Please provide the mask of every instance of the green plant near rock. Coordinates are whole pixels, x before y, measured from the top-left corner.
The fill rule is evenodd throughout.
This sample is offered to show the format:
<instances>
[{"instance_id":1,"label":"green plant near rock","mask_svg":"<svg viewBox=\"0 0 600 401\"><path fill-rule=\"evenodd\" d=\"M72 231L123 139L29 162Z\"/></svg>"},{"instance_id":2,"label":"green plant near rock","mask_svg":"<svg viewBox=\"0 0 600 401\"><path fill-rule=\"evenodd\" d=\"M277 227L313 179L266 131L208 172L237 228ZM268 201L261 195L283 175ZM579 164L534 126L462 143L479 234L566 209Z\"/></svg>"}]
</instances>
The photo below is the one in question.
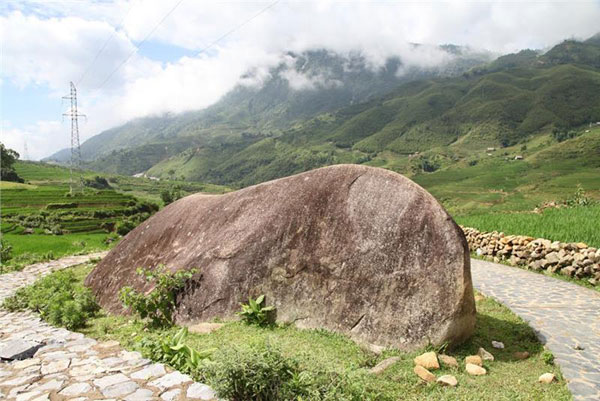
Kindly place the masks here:
<instances>
[{"instance_id":1,"label":"green plant near rock","mask_svg":"<svg viewBox=\"0 0 600 401\"><path fill-rule=\"evenodd\" d=\"M0 238L0 272L2 271L2 267L6 262L12 258L12 246L6 241L2 238Z\"/></svg>"},{"instance_id":2,"label":"green plant near rock","mask_svg":"<svg viewBox=\"0 0 600 401\"><path fill-rule=\"evenodd\" d=\"M245 323L261 326L266 326L273 323L273 313L276 309L272 306L263 306L265 299L265 295L261 295L255 300L250 297L248 304L240 304L242 309L237 313Z\"/></svg>"},{"instance_id":3,"label":"green plant near rock","mask_svg":"<svg viewBox=\"0 0 600 401\"><path fill-rule=\"evenodd\" d=\"M210 357L215 350L210 349L199 351L186 345L185 341L188 335L188 329L185 327L179 330L173 337L157 341L146 338L142 339L139 346L140 350L146 355L150 356L153 360L165 363L178 370L196 377L202 369L210 363Z\"/></svg>"},{"instance_id":4,"label":"green plant near rock","mask_svg":"<svg viewBox=\"0 0 600 401\"><path fill-rule=\"evenodd\" d=\"M72 330L85 326L88 319L96 315L100 309L90 290L82 285L72 271L66 270L53 273L37 281L33 285L19 289L14 296L7 298L2 305L10 311L16 311L29 309L39 313L43 319L54 325L62 326Z\"/></svg>"},{"instance_id":5,"label":"green plant near rock","mask_svg":"<svg viewBox=\"0 0 600 401\"><path fill-rule=\"evenodd\" d=\"M160 265L154 270L139 268L137 274L143 276L146 282L153 284L153 288L150 292L144 293L138 291L128 286L122 288L119 296L124 306L128 308L142 319L147 320L150 326L157 327L169 326L173 324L172 314L176 304L176 297L177 293L185 284L196 273L195 269L185 271L181 270L174 273L167 271L164 265Z\"/></svg>"},{"instance_id":6,"label":"green plant near rock","mask_svg":"<svg viewBox=\"0 0 600 401\"><path fill-rule=\"evenodd\" d=\"M298 399L305 393L303 381L300 372L299 363L294 359L284 357L278 349L267 344L253 347L234 347L219 352L214 364L209 367L207 372L208 380L220 397L234 401L254 400L259 401L287 400Z\"/></svg>"}]
</instances>

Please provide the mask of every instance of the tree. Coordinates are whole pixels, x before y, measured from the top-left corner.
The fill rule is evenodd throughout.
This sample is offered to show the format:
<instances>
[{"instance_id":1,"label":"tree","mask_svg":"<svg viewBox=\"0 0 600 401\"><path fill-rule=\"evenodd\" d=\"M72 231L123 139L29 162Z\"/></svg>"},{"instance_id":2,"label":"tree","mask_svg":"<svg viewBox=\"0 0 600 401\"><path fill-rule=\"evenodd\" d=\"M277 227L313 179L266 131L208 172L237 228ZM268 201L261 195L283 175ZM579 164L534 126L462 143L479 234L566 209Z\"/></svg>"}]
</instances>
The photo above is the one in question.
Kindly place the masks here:
<instances>
[{"instance_id":1,"label":"tree","mask_svg":"<svg viewBox=\"0 0 600 401\"><path fill-rule=\"evenodd\" d=\"M15 151L11 149L7 148L0 142L0 180L6 181L25 182L17 174L14 169L14 164L18 159L20 155Z\"/></svg>"}]
</instances>

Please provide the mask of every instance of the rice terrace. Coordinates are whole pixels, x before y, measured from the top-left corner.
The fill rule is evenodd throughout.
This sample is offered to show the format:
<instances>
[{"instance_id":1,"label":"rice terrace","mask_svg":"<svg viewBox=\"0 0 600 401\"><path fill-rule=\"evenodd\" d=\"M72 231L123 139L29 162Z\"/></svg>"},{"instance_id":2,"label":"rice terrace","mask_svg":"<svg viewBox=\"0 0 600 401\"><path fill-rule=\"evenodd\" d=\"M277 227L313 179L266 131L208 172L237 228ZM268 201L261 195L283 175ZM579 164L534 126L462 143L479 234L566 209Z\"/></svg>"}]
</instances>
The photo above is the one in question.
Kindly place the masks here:
<instances>
[{"instance_id":1,"label":"rice terrace","mask_svg":"<svg viewBox=\"0 0 600 401\"><path fill-rule=\"evenodd\" d=\"M60 2L17 0L0 5L0 38L3 47L0 203L0 400L30 401L143 400L315 401L478 400L600 401L600 42L598 2L331 2L143 0Z\"/></svg>"}]
</instances>

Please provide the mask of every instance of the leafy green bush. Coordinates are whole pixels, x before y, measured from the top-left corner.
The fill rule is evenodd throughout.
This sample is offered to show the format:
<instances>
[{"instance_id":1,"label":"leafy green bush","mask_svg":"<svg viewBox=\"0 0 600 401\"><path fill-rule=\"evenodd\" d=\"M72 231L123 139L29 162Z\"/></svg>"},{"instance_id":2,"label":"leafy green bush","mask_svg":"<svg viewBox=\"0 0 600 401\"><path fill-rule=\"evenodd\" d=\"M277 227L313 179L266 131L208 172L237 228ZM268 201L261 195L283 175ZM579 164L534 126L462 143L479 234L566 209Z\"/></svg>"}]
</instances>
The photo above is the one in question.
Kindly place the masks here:
<instances>
[{"instance_id":1,"label":"leafy green bush","mask_svg":"<svg viewBox=\"0 0 600 401\"><path fill-rule=\"evenodd\" d=\"M182 288L185 284L197 271L193 269L188 271L178 271L174 273L167 271L164 265L159 265L155 270L143 269L141 268L137 269L137 274L143 276L146 282L153 283L154 287L149 293L142 293L128 286L121 289L119 297L124 306L128 308L142 319L148 319L150 325L156 327L165 326L169 326L173 324L172 315L175 305L177 291Z\"/></svg>"},{"instance_id":2,"label":"leafy green bush","mask_svg":"<svg viewBox=\"0 0 600 401\"><path fill-rule=\"evenodd\" d=\"M594 203L586 194L583 188L579 184L574 195L568 199L564 201L565 206L574 207L589 206Z\"/></svg>"},{"instance_id":3,"label":"leafy green bush","mask_svg":"<svg viewBox=\"0 0 600 401\"><path fill-rule=\"evenodd\" d=\"M209 362L214 349L210 349L198 351L186 345L184 342L188 335L188 331L185 327L180 329L178 333L171 338L155 340L147 338L143 338L140 342L139 347L143 354L146 355L156 361L165 363L178 370L196 377L202 368L206 366Z\"/></svg>"},{"instance_id":4,"label":"leafy green bush","mask_svg":"<svg viewBox=\"0 0 600 401\"><path fill-rule=\"evenodd\" d=\"M4 263L12 258L12 246L6 241L2 238L0 238L0 264Z\"/></svg>"},{"instance_id":5,"label":"leafy green bush","mask_svg":"<svg viewBox=\"0 0 600 401\"><path fill-rule=\"evenodd\" d=\"M215 358L215 362L207 368L208 381L220 397L233 401L244 401L248 400L261 401L270 401L299 399L297 395L304 393L301 380L299 380L300 371L297 360L284 357L280 351L268 345L256 346L258 347L230 348L222 350Z\"/></svg>"},{"instance_id":6,"label":"leafy green bush","mask_svg":"<svg viewBox=\"0 0 600 401\"><path fill-rule=\"evenodd\" d=\"M68 270L62 270L51 274L37 281L33 285L19 289L15 295L5 300L3 306L9 310L13 311L29 309L39 313L43 319L54 325L63 326L69 329L75 329L85 326L87 319L94 316L98 312L99 308L91 291L80 283L72 271Z\"/></svg>"},{"instance_id":7,"label":"leafy green bush","mask_svg":"<svg viewBox=\"0 0 600 401\"><path fill-rule=\"evenodd\" d=\"M265 301L265 295L261 295L255 300L249 298L249 304L240 304L242 309L238 314L245 323L261 326L265 326L273 323L273 313L275 309L273 306L262 306Z\"/></svg>"},{"instance_id":8,"label":"leafy green bush","mask_svg":"<svg viewBox=\"0 0 600 401\"><path fill-rule=\"evenodd\" d=\"M117 223L115 227L116 232L120 235L125 235L135 228L135 224L132 221L128 220L124 220L117 222Z\"/></svg>"}]
</instances>

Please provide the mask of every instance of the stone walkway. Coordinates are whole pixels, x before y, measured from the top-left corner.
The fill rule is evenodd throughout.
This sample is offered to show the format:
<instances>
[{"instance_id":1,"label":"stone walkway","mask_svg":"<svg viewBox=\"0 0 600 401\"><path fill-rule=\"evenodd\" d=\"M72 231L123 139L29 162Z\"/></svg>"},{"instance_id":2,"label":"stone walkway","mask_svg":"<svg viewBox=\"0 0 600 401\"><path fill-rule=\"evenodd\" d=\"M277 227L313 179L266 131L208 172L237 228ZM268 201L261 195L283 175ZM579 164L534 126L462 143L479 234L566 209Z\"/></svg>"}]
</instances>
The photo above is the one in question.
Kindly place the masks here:
<instances>
[{"instance_id":1,"label":"stone walkway","mask_svg":"<svg viewBox=\"0 0 600 401\"><path fill-rule=\"evenodd\" d=\"M0 362L0 400L33 401L49 401L124 400L129 401L215 400L216 396L210 387L200 383L194 383L190 377L160 364L152 363L137 352L129 352L122 349L117 342L100 342L62 328L55 328L43 322L33 313L11 313L0 309L0 351L15 340L43 343L33 357L22 361ZM95 254L65 258L55 261L33 265L20 272L0 275L0 302L20 287L32 283L36 278L62 268L87 262L104 254Z\"/></svg>"},{"instance_id":2,"label":"stone walkway","mask_svg":"<svg viewBox=\"0 0 600 401\"><path fill-rule=\"evenodd\" d=\"M574 284L518 268L479 260L471 259L472 274L474 286L484 294L492 297L508 307L527 322L537 333L539 338L552 352L568 384L569 389L576 401L600 401L600 293Z\"/></svg>"}]
</instances>

